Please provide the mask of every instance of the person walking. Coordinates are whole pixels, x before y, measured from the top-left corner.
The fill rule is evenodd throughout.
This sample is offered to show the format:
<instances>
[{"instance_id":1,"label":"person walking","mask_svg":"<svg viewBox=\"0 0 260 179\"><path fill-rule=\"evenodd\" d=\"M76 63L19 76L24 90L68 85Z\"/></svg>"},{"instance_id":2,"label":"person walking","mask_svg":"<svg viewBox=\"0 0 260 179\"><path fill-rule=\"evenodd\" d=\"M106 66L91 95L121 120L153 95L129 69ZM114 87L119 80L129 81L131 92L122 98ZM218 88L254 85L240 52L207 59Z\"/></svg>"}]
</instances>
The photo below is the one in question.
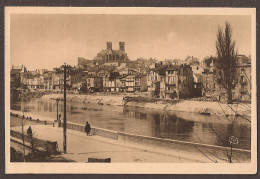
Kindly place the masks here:
<instances>
[{"instance_id":1,"label":"person walking","mask_svg":"<svg viewBox=\"0 0 260 179\"><path fill-rule=\"evenodd\" d=\"M85 127L85 131L87 135L89 135L91 128L89 123L88 122L87 120Z\"/></svg>"},{"instance_id":2,"label":"person walking","mask_svg":"<svg viewBox=\"0 0 260 179\"><path fill-rule=\"evenodd\" d=\"M35 140L34 140L31 126L29 126L29 128L27 130L27 134L29 138L29 141L31 145L31 150L32 154L34 154L36 150Z\"/></svg>"},{"instance_id":3,"label":"person walking","mask_svg":"<svg viewBox=\"0 0 260 179\"><path fill-rule=\"evenodd\" d=\"M31 139L32 135L32 130L30 125L29 128L27 130L27 134Z\"/></svg>"}]
</instances>

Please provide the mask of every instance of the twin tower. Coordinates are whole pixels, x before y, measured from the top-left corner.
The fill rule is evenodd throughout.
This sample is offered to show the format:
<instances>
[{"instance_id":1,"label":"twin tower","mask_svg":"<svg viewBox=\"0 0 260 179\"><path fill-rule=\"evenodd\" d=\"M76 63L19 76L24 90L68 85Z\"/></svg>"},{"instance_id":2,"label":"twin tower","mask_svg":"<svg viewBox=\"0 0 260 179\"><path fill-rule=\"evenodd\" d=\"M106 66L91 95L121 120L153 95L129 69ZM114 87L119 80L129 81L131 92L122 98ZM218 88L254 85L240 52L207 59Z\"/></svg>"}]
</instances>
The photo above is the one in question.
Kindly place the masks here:
<instances>
[{"instance_id":1,"label":"twin tower","mask_svg":"<svg viewBox=\"0 0 260 179\"><path fill-rule=\"evenodd\" d=\"M126 52L125 51L125 42L119 42L119 50ZM107 42L107 50L112 50L112 42Z\"/></svg>"}]
</instances>

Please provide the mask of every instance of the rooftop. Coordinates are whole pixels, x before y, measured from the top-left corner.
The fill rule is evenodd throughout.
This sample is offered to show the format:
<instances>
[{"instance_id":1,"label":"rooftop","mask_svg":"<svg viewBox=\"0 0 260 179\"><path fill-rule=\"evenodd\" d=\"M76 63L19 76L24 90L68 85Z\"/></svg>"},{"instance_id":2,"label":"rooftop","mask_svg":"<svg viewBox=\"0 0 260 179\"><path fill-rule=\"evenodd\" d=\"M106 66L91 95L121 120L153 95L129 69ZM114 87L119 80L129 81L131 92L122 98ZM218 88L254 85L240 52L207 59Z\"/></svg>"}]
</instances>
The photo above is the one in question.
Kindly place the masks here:
<instances>
[{"instance_id":1,"label":"rooftop","mask_svg":"<svg viewBox=\"0 0 260 179\"><path fill-rule=\"evenodd\" d=\"M168 67L167 66L166 71L167 71L171 70L176 71L179 69L179 66L175 65L173 65Z\"/></svg>"}]
</instances>

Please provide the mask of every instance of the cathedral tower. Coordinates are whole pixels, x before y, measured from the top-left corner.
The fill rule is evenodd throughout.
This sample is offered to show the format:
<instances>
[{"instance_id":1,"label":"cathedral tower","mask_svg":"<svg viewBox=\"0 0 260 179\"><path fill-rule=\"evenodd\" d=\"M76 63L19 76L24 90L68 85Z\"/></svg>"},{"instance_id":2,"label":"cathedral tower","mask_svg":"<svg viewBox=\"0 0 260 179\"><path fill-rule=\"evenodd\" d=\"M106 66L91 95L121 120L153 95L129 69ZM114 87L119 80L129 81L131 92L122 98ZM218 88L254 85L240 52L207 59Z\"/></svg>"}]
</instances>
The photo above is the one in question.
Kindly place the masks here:
<instances>
[{"instance_id":1,"label":"cathedral tower","mask_svg":"<svg viewBox=\"0 0 260 179\"><path fill-rule=\"evenodd\" d=\"M107 42L107 50L112 50L112 42Z\"/></svg>"},{"instance_id":2,"label":"cathedral tower","mask_svg":"<svg viewBox=\"0 0 260 179\"><path fill-rule=\"evenodd\" d=\"M121 50L125 52L125 43L123 42L119 42L119 50Z\"/></svg>"}]
</instances>

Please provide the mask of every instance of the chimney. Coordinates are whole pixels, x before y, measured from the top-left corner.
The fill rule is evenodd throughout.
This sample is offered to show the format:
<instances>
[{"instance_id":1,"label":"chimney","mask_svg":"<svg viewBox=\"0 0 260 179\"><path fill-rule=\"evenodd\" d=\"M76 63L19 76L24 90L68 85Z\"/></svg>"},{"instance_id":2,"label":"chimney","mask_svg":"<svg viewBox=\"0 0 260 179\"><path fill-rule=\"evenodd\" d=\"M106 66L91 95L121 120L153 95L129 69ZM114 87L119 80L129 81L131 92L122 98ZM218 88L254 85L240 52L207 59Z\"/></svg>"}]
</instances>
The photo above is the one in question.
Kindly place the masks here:
<instances>
[{"instance_id":1,"label":"chimney","mask_svg":"<svg viewBox=\"0 0 260 179\"><path fill-rule=\"evenodd\" d=\"M123 42L119 42L119 49L125 52L125 43Z\"/></svg>"},{"instance_id":2,"label":"chimney","mask_svg":"<svg viewBox=\"0 0 260 179\"><path fill-rule=\"evenodd\" d=\"M112 42L107 42L107 50L112 50Z\"/></svg>"}]
</instances>

